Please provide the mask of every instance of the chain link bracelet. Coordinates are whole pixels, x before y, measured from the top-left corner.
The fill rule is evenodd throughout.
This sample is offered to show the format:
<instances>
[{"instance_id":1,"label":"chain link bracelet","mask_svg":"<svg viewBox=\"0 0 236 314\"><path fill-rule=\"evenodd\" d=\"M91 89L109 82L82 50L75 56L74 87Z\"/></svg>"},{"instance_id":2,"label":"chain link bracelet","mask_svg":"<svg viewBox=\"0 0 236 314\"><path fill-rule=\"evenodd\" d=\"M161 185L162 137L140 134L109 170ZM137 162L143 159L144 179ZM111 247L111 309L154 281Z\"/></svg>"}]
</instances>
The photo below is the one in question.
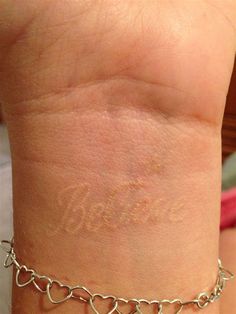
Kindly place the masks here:
<instances>
[{"instance_id":1,"label":"chain link bracelet","mask_svg":"<svg viewBox=\"0 0 236 314\"><path fill-rule=\"evenodd\" d=\"M137 298L128 299L111 295L106 295L98 293L92 293L85 287L80 285L72 286L62 283L45 275L41 275L34 270L25 265L20 264L17 259L14 249L14 240L9 241L7 240L1 240L1 247L7 254L4 264L4 268L15 267L16 271L16 278L15 276L16 285L21 288L32 285L41 293L46 295L51 303L58 304L65 302L72 299L89 304L95 314L99 314L94 301L98 299L105 300L109 299L111 302L111 308L106 314L122 314L120 307L122 303L128 305L132 308L128 314L142 314L142 304L155 306L156 312L158 314L164 314L167 307L174 307L173 310L175 314L181 313L185 306L193 306L201 310L217 300L221 296L226 284L226 281L233 279L234 275L223 267L221 261L218 259L218 272L216 282L214 288L209 292L203 292L197 295L195 299L184 301L179 299L168 300L170 299L157 300L135 299ZM62 290L64 294L62 298L55 297L52 291L55 287Z\"/></svg>"}]
</instances>

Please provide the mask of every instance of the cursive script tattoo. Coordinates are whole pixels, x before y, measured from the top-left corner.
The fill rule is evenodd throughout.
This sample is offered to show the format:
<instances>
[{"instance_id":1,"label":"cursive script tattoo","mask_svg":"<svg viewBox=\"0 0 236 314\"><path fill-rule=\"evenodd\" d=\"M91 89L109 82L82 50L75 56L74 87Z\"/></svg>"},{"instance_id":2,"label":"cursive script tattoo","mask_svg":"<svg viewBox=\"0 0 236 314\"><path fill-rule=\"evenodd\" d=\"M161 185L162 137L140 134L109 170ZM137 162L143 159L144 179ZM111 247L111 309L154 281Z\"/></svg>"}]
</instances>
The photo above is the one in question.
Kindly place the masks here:
<instances>
[{"instance_id":1,"label":"cursive script tattoo","mask_svg":"<svg viewBox=\"0 0 236 314\"><path fill-rule=\"evenodd\" d=\"M73 234L77 234L81 229L94 233L103 228L113 230L120 228L129 226L130 224L139 225L150 223L155 224L168 221L173 223L181 221L185 218L186 212L184 204L181 200L171 201L168 206L168 202L161 199L152 199L145 191L145 184L140 180L133 180L119 185L109 193L105 202L95 202L91 204L92 191L92 187L85 183L70 186L59 192L56 198L56 206L63 215L56 227L51 227L47 234L54 237L59 231L64 230L68 233Z\"/></svg>"}]
</instances>

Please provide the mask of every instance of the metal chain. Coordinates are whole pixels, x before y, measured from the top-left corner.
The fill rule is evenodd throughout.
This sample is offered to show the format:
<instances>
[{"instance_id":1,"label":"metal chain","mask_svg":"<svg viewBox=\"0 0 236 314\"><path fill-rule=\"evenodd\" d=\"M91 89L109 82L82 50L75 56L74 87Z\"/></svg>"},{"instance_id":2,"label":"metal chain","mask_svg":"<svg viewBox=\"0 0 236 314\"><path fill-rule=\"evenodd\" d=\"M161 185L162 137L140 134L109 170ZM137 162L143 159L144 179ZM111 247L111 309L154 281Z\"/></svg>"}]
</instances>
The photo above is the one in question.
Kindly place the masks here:
<instances>
[{"instance_id":1,"label":"metal chain","mask_svg":"<svg viewBox=\"0 0 236 314\"><path fill-rule=\"evenodd\" d=\"M35 270L29 268L25 265L20 264L17 259L14 249L14 240L9 241L7 240L1 240L1 247L7 254L4 264L4 268L15 267L16 269L16 278L15 276L16 285L21 288L32 284L39 292L46 295L51 303L58 304L62 303L70 299L74 299L90 305L95 314L99 314L94 301L98 299L105 300L110 299L112 309L107 314L117 313L118 314L123 314L119 308L122 303L131 306L132 310L128 314L142 314L142 304L151 305L155 306L157 314L164 314L165 308L172 306L174 307L175 314L181 313L185 306L192 305L199 309L203 309L218 299L221 295L225 287L227 281L233 279L234 275L223 267L219 258L218 263L218 270L217 279L214 287L211 292L203 292L198 294L196 298L188 301L183 301L180 299L167 300L169 299L158 300L134 299L129 299L113 296L115 295L105 295L98 293L92 293L85 287L80 285L74 286L69 286L47 276L38 274ZM52 291L55 287L62 290L65 296L59 298L55 297ZM23 278L23 273L28 279Z\"/></svg>"}]
</instances>

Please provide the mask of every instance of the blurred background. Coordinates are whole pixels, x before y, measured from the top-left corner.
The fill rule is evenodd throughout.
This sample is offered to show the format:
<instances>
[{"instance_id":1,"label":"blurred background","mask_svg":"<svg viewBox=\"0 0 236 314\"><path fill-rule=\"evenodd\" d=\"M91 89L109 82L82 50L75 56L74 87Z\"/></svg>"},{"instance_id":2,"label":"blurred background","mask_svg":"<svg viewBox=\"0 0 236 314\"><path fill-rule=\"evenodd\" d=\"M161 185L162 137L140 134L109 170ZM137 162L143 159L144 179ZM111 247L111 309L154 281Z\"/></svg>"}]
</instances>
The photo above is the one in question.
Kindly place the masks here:
<instances>
[{"instance_id":1,"label":"blurred background","mask_svg":"<svg viewBox=\"0 0 236 314\"><path fill-rule=\"evenodd\" d=\"M223 170L222 187L224 191L234 186L236 187L236 62L235 64L233 74L229 91L227 98L227 103L223 122L222 135L222 144ZM236 202L234 205L236 206Z\"/></svg>"},{"instance_id":2,"label":"blurred background","mask_svg":"<svg viewBox=\"0 0 236 314\"><path fill-rule=\"evenodd\" d=\"M222 132L222 160L223 164L222 183L222 214L221 227L228 227L232 226L232 221L236 227L236 145L236 64L235 66L227 99L227 103L224 118ZM10 239L12 235L12 186L11 182L12 178L11 171L11 166L10 151L7 133L0 104L0 239ZM0 302L0 313L5 314L10 313L11 285L11 271L3 269L2 264L4 257L4 253L0 249L0 293L1 297Z\"/></svg>"}]
</instances>

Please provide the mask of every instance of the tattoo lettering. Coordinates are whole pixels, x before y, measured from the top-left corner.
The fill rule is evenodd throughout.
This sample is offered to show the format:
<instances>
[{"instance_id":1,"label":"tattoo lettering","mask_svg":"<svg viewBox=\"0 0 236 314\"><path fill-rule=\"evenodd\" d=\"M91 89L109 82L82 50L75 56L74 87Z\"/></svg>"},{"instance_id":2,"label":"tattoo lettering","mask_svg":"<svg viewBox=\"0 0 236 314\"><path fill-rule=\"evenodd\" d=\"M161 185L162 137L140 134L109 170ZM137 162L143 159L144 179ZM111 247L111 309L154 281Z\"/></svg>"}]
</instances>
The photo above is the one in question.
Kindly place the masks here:
<instances>
[{"instance_id":1,"label":"tattoo lettering","mask_svg":"<svg viewBox=\"0 0 236 314\"><path fill-rule=\"evenodd\" d=\"M73 185L62 190L57 196L55 205L59 209L65 211L56 227L51 227L48 233L49 236L55 236L59 231L63 230L70 234L78 234L80 230L84 230L95 233L101 229L107 229L114 230L124 228L132 224L136 225L149 224L153 225L160 223L176 223L185 219L186 214L186 210L184 206L184 202L180 200L174 201L170 200L168 205L168 201L160 199L153 199L145 192L144 183L140 180L135 180L120 185L110 192L105 202L95 202L91 205L92 188L87 184L83 184Z\"/></svg>"}]
</instances>

